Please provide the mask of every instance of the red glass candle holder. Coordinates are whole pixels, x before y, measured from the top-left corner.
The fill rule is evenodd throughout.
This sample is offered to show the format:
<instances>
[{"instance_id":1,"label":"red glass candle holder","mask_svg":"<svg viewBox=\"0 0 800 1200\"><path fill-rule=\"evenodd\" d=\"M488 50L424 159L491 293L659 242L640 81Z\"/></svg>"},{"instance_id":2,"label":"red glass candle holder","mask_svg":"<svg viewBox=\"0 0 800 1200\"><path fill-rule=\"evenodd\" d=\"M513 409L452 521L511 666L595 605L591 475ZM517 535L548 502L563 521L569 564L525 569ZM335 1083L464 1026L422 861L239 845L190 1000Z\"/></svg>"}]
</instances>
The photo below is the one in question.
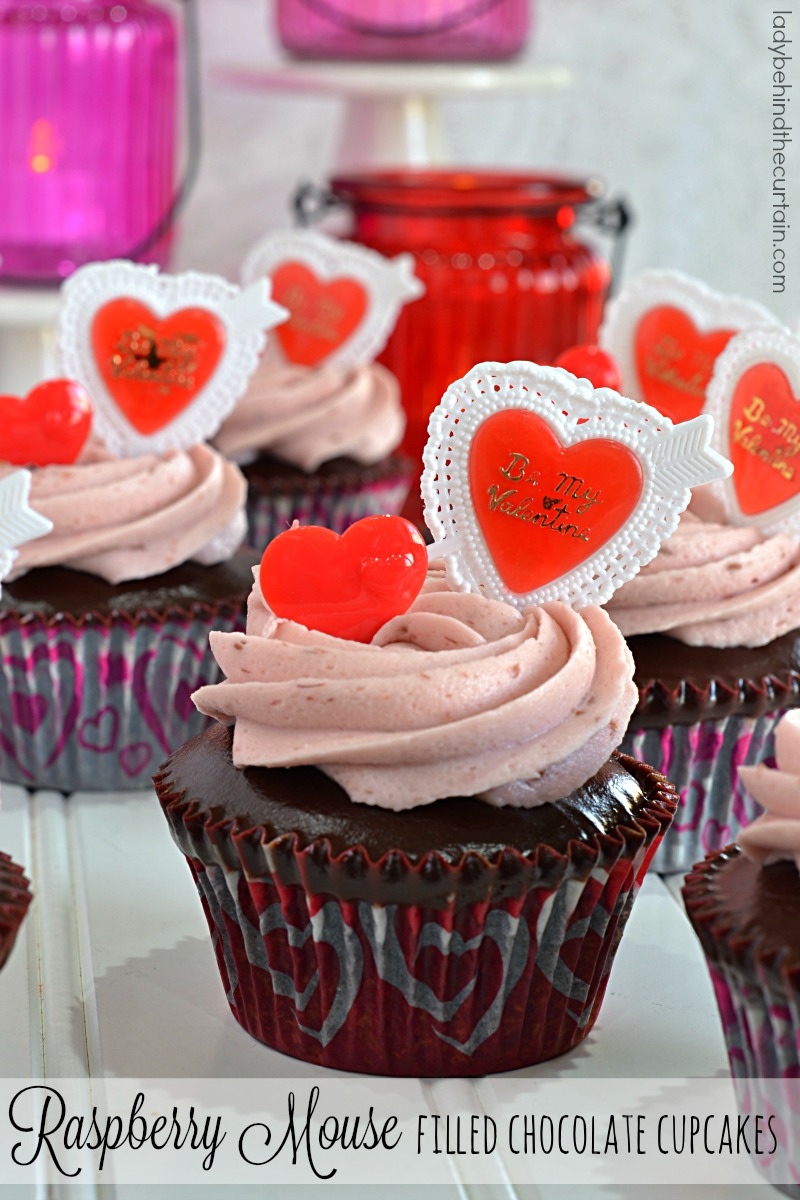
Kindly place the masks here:
<instances>
[{"instance_id":1,"label":"red glass candle holder","mask_svg":"<svg viewBox=\"0 0 800 1200\"><path fill-rule=\"evenodd\" d=\"M425 296L404 308L380 360L399 378L408 422L403 451L418 460L426 440L429 415L448 386L480 361L530 360L549 365L567 346L596 340L611 276L609 263L594 246L577 235L574 226L579 209L596 201L601 187L593 182L525 174L445 171L392 171L340 176L331 181L331 199L347 204L353 213L353 239L391 257L406 251L415 255L417 273L426 286Z\"/></svg>"},{"instance_id":2,"label":"red glass candle holder","mask_svg":"<svg viewBox=\"0 0 800 1200\"><path fill-rule=\"evenodd\" d=\"M89 0L39 0L35 3L0 0L0 280L57 281L85 262L123 256L165 264L170 242L169 214L174 207L179 25L168 8L148 0L122 0L112 3Z\"/></svg>"},{"instance_id":3,"label":"red glass candle holder","mask_svg":"<svg viewBox=\"0 0 800 1200\"><path fill-rule=\"evenodd\" d=\"M459 61L496 61L510 58L522 48L528 34L531 0L277 0L277 29L282 43L289 52L298 57L362 60Z\"/></svg>"}]
</instances>

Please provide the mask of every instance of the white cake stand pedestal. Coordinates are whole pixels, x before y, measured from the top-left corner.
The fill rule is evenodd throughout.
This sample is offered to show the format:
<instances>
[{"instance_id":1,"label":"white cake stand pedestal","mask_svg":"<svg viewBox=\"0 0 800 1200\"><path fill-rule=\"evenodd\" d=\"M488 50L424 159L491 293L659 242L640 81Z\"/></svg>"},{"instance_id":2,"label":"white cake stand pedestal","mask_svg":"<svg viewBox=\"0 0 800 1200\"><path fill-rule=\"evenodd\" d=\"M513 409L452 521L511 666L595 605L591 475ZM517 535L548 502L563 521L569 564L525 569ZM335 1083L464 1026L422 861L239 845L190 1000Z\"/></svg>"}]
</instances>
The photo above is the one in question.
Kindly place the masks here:
<instances>
[{"instance_id":1,"label":"white cake stand pedestal","mask_svg":"<svg viewBox=\"0 0 800 1200\"><path fill-rule=\"evenodd\" d=\"M568 87L572 78L567 67L524 63L490 65L468 64L445 64L293 62L262 69L234 66L221 68L216 77L237 86L314 97L329 96L344 99L345 109L334 163L337 170L386 165L432 166L450 161L440 113L443 101L460 97L495 97Z\"/></svg>"}]
</instances>

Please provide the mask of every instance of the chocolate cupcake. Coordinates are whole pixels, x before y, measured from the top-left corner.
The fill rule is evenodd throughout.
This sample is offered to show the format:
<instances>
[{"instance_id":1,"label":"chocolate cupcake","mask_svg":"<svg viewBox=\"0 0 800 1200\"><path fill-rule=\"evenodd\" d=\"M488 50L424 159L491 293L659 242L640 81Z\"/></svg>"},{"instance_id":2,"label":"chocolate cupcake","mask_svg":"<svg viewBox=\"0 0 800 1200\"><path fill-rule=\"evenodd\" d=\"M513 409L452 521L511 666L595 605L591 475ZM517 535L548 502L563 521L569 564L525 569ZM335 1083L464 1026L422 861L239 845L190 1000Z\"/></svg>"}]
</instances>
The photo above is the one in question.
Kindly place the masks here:
<instances>
[{"instance_id":1,"label":"chocolate cupcake","mask_svg":"<svg viewBox=\"0 0 800 1200\"><path fill-rule=\"evenodd\" d=\"M368 645L320 633L269 612L255 584L245 636L214 634L211 642L227 681L198 692L197 705L222 722L172 754L154 781L174 838L188 862L206 913L230 1010L246 1031L275 1048L322 1066L395 1075L473 1075L530 1065L570 1050L592 1029L636 891L674 810L674 791L659 773L612 752L635 701L630 658L620 635L601 609L575 611L558 602L520 612L503 603L451 590L435 571L408 612L387 622Z\"/></svg>"},{"instance_id":2,"label":"chocolate cupcake","mask_svg":"<svg viewBox=\"0 0 800 1200\"><path fill-rule=\"evenodd\" d=\"M763 766L742 769L741 778L767 812L741 831L738 844L712 853L687 876L683 892L688 916L701 942L711 974L741 1111L772 1113L771 1128L776 1134L773 1154L756 1164L779 1189L793 1196L800 1194L800 1130L797 1123L796 1080L800 1074L800 764L800 711L787 714L779 724L775 736L778 770Z\"/></svg>"},{"instance_id":3,"label":"chocolate cupcake","mask_svg":"<svg viewBox=\"0 0 800 1200\"><path fill-rule=\"evenodd\" d=\"M726 846L761 809L740 782L739 768L771 758L775 728L782 714L800 703L800 543L786 535L765 536L756 528L717 524L688 513L656 557L614 595L607 609L626 637L634 658L639 700L621 748L669 775L680 795L680 807L653 867L665 873L686 871L703 853Z\"/></svg>"},{"instance_id":4,"label":"chocolate cupcake","mask_svg":"<svg viewBox=\"0 0 800 1200\"><path fill-rule=\"evenodd\" d=\"M310 366L285 362L278 347L270 345L238 406L216 434L215 445L223 453L241 464L248 483L247 509L249 542L262 547L296 520L325 526L341 533L356 520L369 515L400 512L412 480L412 463L394 452L402 438L405 423L397 381L384 367L373 363L348 368L324 365Z\"/></svg>"},{"instance_id":5,"label":"chocolate cupcake","mask_svg":"<svg viewBox=\"0 0 800 1200\"><path fill-rule=\"evenodd\" d=\"M32 898L29 882L21 869L7 854L0 852L0 969L4 965L13 947L20 926L26 914Z\"/></svg>"},{"instance_id":6,"label":"chocolate cupcake","mask_svg":"<svg viewBox=\"0 0 800 1200\"><path fill-rule=\"evenodd\" d=\"M191 691L219 675L207 645L210 628L242 629L246 597L252 580L253 555L236 553L244 532L244 482L238 470L207 446L118 460L94 446L76 466L46 466L32 471L31 504L54 524L50 533L21 548L0 599L0 709L0 779L28 786L100 790L148 787L152 770L165 753L207 724L190 702Z\"/></svg>"}]
</instances>

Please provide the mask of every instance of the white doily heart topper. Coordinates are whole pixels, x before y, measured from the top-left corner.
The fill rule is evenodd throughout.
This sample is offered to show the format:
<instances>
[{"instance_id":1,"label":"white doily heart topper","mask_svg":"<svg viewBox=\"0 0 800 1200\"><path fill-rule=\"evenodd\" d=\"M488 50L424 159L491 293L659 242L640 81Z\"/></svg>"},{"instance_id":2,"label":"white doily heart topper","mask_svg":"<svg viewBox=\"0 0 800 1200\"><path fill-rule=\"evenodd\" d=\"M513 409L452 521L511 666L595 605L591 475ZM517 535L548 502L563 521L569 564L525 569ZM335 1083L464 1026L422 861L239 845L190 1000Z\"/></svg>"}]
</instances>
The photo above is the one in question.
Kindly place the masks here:
<instances>
[{"instance_id":1,"label":"white doily heart topper","mask_svg":"<svg viewBox=\"0 0 800 1200\"><path fill-rule=\"evenodd\" d=\"M715 420L714 446L734 464L732 478L713 484L708 490L721 510L721 518L731 524L756 526L768 534L783 532L800 536L800 337L779 328L751 330L734 337L718 360L709 386L706 411Z\"/></svg>"},{"instance_id":2,"label":"white doily heart topper","mask_svg":"<svg viewBox=\"0 0 800 1200\"><path fill-rule=\"evenodd\" d=\"M265 343L267 331L288 315L270 299L268 283L263 280L246 291L219 277L193 271L176 275L161 274L157 267L119 260L82 267L63 284L58 329L59 351L66 373L87 388L95 407L94 428L112 453L122 457L189 447L211 438L245 391Z\"/></svg>"},{"instance_id":3,"label":"white doily heart topper","mask_svg":"<svg viewBox=\"0 0 800 1200\"><path fill-rule=\"evenodd\" d=\"M289 319L277 330L276 337L285 358L290 362L311 367L321 364L346 367L372 361L382 350L404 304L421 296L425 287L415 275L413 256L404 253L390 260L375 251L351 242L337 240L315 231L301 230L278 233L264 238L249 253L242 268L242 279L246 285L266 276L271 280L273 298L290 312Z\"/></svg>"},{"instance_id":4,"label":"white doily heart topper","mask_svg":"<svg viewBox=\"0 0 800 1200\"><path fill-rule=\"evenodd\" d=\"M0 581L8 575L15 561L17 548L24 543L49 533L53 529L52 522L30 507L29 498L32 476L30 470L20 469L0 477Z\"/></svg>"},{"instance_id":5,"label":"white doily heart topper","mask_svg":"<svg viewBox=\"0 0 800 1200\"><path fill-rule=\"evenodd\" d=\"M774 316L759 304L736 296L720 294L679 271L648 271L626 283L608 308L600 334L600 344L612 354L618 365L625 394L652 406L676 423L692 418L703 413L707 389L717 358L735 333L753 327L780 325Z\"/></svg>"},{"instance_id":6,"label":"white doily heart topper","mask_svg":"<svg viewBox=\"0 0 800 1200\"><path fill-rule=\"evenodd\" d=\"M430 420L422 480L426 524L435 538L428 555L444 559L452 584L522 608L558 599L575 607L603 603L657 553L660 545L674 530L695 486L729 475L732 466L710 446L714 422L705 414L676 426L653 409L556 368L525 362L480 364L449 388Z\"/></svg>"}]
</instances>

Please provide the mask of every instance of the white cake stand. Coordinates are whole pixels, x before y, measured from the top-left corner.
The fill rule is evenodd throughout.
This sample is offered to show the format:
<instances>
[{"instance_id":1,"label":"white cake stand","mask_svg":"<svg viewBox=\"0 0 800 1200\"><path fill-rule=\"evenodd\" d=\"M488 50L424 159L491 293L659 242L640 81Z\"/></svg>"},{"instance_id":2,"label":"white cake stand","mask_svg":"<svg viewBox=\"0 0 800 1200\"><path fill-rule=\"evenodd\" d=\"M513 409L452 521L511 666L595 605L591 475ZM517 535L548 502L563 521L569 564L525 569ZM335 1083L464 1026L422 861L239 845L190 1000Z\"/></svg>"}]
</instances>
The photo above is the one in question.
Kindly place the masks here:
<instances>
[{"instance_id":1,"label":"white cake stand","mask_svg":"<svg viewBox=\"0 0 800 1200\"><path fill-rule=\"evenodd\" d=\"M450 161L441 122L441 103L451 98L484 96L489 97L568 87L573 76L563 66L520 63L491 65L469 64L346 63L309 61L287 63L262 69L234 65L220 68L216 75L219 80L238 86L270 91L343 98L345 106L338 149L334 161L336 169L389 165L422 166Z\"/></svg>"}]
</instances>

